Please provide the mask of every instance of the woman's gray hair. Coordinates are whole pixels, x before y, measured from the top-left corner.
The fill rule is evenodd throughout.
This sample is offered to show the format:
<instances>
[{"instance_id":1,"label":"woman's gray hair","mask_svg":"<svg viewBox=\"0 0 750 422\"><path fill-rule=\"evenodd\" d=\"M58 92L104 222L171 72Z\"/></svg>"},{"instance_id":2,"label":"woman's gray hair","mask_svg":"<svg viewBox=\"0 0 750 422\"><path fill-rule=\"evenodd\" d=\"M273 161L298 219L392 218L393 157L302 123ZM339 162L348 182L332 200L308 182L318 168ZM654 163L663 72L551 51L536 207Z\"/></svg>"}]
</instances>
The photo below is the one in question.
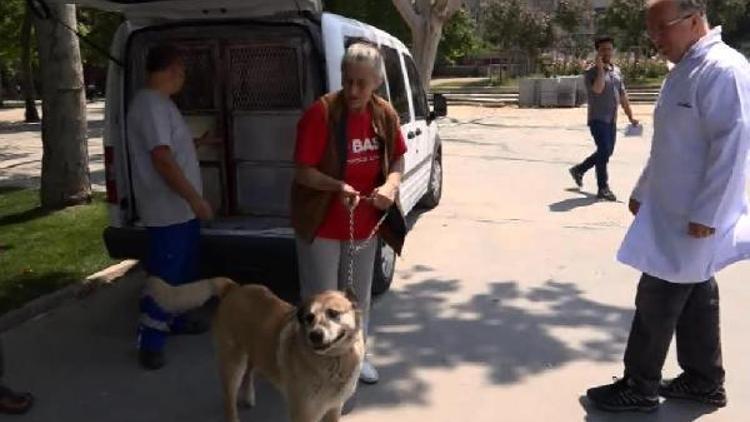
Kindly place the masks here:
<instances>
[{"instance_id":1,"label":"woman's gray hair","mask_svg":"<svg viewBox=\"0 0 750 422\"><path fill-rule=\"evenodd\" d=\"M706 4L705 0L673 0L676 4L680 11L685 14L690 13L697 13L706 14Z\"/></svg>"},{"instance_id":2,"label":"woman's gray hair","mask_svg":"<svg viewBox=\"0 0 750 422\"><path fill-rule=\"evenodd\" d=\"M342 75L345 71L345 67L350 64L358 63L362 63L366 64L372 68L377 76L380 77L383 64L383 58L378 48L374 45L362 42L355 42L346 49L341 65Z\"/></svg>"}]
</instances>

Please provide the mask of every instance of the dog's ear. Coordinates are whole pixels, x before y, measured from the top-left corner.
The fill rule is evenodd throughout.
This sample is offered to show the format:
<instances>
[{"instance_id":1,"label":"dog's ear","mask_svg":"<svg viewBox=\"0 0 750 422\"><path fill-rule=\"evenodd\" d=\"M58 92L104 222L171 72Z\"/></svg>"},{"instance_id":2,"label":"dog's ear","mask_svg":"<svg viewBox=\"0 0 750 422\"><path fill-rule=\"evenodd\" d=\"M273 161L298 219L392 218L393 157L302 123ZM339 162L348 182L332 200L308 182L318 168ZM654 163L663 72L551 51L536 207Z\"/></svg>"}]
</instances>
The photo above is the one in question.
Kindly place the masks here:
<instances>
[{"instance_id":1,"label":"dog's ear","mask_svg":"<svg viewBox=\"0 0 750 422\"><path fill-rule=\"evenodd\" d=\"M353 290L352 286L347 286L345 290L344 291L345 297L352 303L355 308L359 306L359 300L354 289Z\"/></svg>"},{"instance_id":2,"label":"dog's ear","mask_svg":"<svg viewBox=\"0 0 750 422\"><path fill-rule=\"evenodd\" d=\"M301 304L296 308L296 318L298 322L300 325L304 325L306 312L306 307Z\"/></svg>"}]
</instances>

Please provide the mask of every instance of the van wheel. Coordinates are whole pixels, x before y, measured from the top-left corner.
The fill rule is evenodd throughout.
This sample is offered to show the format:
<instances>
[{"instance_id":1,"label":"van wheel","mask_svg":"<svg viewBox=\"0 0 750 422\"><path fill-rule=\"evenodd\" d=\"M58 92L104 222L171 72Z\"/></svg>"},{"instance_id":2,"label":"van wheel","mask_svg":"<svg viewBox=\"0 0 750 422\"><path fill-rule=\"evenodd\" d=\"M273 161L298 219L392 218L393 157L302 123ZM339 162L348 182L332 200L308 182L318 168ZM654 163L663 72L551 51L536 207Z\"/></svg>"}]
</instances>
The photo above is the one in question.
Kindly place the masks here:
<instances>
[{"instance_id":1,"label":"van wheel","mask_svg":"<svg viewBox=\"0 0 750 422\"><path fill-rule=\"evenodd\" d=\"M428 191L420 200L419 205L425 208L431 209L437 207L441 199L443 187L443 172L441 150L438 150L434 157L430 177Z\"/></svg>"},{"instance_id":2,"label":"van wheel","mask_svg":"<svg viewBox=\"0 0 750 422\"><path fill-rule=\"evenodd\" d=\"M396 254L394 250L381 239L378 239L378 247L375 259L372 286L372 294L375 296L385 293L391 286L395 271Z\"/></svg>"}]
</instances>

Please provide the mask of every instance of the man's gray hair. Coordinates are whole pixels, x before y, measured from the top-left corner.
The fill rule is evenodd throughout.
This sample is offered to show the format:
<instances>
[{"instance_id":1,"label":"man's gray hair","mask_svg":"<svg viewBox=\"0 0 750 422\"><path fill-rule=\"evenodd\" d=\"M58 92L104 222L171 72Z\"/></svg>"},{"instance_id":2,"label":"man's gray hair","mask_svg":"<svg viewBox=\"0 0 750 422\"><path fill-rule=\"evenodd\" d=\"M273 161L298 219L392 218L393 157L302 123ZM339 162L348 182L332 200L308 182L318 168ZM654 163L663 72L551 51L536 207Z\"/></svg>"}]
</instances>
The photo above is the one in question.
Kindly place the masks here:
<instances>
[{"instance_id":1,"label":"man's gray hair","mask_svg":"<svg viewBox=\"0 0 750 422\"><path fill-rule=\"evenodd\" d=\"M355 42L347 48L341 63L341 69L343 74L347 64L362 63L370 66L378 77L381 75L381 71L383 64L383 59L379 50L375 45L363 42Z\"/></svg>"},{"instance_id":2,"label":"man's gray hair","mask_svg":"<svg viewBox=\"0 0 750 422\"><path fill-rule=\"evenodd\" d=\"M678 7L681 13L685 14L690 13L700 13L705 15L707 9L705 0L673 0Z\"/></svg>"}]
</instances>

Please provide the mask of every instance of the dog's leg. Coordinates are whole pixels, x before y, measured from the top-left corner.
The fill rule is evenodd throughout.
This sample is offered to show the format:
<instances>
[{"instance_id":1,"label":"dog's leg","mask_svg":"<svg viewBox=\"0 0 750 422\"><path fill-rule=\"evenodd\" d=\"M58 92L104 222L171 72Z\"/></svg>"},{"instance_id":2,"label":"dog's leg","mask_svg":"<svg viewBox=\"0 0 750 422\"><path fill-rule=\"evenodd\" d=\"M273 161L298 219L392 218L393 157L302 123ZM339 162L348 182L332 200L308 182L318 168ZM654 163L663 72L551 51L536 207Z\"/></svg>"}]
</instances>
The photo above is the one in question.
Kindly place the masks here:
<instances>
[{"instance_id":1,"label":"dog's leg","mask_svg":"<svg viewBox=\"0 0 750 422\"><path fill-rule=\"evenodd\" d=\"M290 422L319 422L321 414L319 413L315 414L310 405L305 402L305 399L299 396L294 397L290 396L288 399L290 418Z\"/></svg>"},{"instance_id":2,"label":"dog's leg","mask_svg":"<svg viewBox=\"0 0 750 422\"><path fill-rule=\"evenodd\" d=\"M335 407L327 412L323 417L321 421L324 422L339 422L341 416L342 408L343 407Z\"/></svg>"},{"instance_id":3,"label":"dog's leg","mask_svg":"<svg viewBox=\"0 0 750 422\"><path fill-rule=\"evenodd\" d=\"M244 381L245 389L242 403L248 407L254 407L256 403L255 397L254 380L254 368L248 365L245 372Z\"/></svg>"},{"instance_id":4,"label":"dog's leg","mask_svg":"<svg viewBox=\"0 0 750 422\"><path fill-rule=\"evenodd\" d=\"M225 413L227 422L240 422L237 407L238 392L242 378L247 362L246 356L229 345L224 344L219 346L218 355L219 358L220 372L224 393L224 397Z\"/></svg>"}]
</instances>

